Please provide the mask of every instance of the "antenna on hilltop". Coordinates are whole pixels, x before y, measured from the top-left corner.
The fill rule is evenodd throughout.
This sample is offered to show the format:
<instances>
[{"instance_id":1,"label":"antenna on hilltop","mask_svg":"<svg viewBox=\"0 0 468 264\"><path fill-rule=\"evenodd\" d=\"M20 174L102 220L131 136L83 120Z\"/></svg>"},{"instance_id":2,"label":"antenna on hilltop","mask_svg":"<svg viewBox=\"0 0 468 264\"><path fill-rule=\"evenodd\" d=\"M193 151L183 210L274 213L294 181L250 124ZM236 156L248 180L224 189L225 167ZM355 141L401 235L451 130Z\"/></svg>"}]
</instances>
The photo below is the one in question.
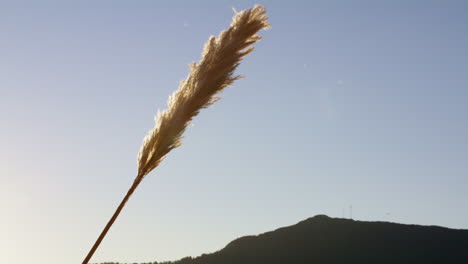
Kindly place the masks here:
<instances>
[{"instance_id":1,"label":"antenna on hilltop","mask_svg":"<svg viewBox=\"0 0 468 264\"><path fill-rule=\"evenodd\" d=\"M349 209L350 207L350 219L352 219L352 205L350 205Z\"/></svg>"}]
</instances>

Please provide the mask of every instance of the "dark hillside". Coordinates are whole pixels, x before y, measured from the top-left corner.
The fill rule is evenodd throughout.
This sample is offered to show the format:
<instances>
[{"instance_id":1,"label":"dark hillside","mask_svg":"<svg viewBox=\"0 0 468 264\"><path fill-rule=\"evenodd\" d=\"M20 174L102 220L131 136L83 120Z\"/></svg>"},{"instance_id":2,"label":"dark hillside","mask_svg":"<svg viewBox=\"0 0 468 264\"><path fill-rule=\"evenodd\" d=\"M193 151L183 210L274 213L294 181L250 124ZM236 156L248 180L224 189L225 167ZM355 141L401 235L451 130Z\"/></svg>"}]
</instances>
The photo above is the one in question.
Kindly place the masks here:
<instances>
[{"instance_id":1,"label":"dark hillside","mask_svg":"<svg viewBox=\"0 0 468 264\"><path fill-rule=\"evenodd\" d=\"M318 263L322 264L351 263L468 263L468 230L459 230L433 226L408 225L384 222L368 222L346 219L332 218L322 215L318 215L293 225L255 236L242 237L233 241L220 251L194 258L187 258L171 263L180 264L273 264Z\"/></svg>"}]
</instances>

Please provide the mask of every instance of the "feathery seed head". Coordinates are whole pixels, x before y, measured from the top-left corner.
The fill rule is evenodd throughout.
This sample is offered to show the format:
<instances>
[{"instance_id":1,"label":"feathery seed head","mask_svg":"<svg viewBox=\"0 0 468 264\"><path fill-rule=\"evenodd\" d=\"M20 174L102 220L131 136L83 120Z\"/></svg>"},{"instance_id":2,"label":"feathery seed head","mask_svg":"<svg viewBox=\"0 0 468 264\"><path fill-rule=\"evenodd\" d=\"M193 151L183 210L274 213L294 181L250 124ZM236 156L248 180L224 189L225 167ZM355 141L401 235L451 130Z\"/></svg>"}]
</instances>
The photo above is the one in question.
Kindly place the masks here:
<instances>
[{"instance_id":1,"label":"feathery seed head","mask_svg":"<svg viewBox=\"0 0 468 264\"><path fill-rule=\"evenodd\" d=\"M170 151L182 144L182 135L192 119L198 114L200 110L213 104L220 99L216 95L240 77L232 75L243 58L254 49L250 46L262 38L255 34L260 30L270 27L264 6L254 6L256 7L239 12L235 11L235 15L229 28L221 33L218 37L210 37L203 50L201 61L190 65L190 72L185 80L180 82L179 87L169 98L167 110L157 112L155 128L151 129L144 139L138 155L138 174L136 180L140 181L159 164Z\"/></svg>"}]
</instances>

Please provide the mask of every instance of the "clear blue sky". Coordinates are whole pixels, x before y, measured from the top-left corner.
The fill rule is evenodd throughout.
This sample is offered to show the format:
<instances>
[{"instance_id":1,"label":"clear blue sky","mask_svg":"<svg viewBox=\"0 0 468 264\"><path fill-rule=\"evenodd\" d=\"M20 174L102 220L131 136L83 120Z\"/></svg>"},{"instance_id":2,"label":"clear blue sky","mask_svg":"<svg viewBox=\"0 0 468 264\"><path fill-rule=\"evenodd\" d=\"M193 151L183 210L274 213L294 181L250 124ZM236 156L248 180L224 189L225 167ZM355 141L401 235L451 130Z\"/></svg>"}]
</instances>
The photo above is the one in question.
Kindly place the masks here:
<instances>
[{"instance_id":1,"label":"clear blue sky","mask_svg":"<svg viewBox=\"0 0 468 264\"><path fill-rule=\"evenodd\" d=\"M230 25L233 7L240 11L257 3L266 5L272 28L261 33L264 38L238 69L237 73L246 76L224 92L221 101L201 113L187 132L183 146L171 152L163 164L148 176L132 198L98 250L93 261L141 261L170 260L217 250L236 237L263 232L294 223L317 214L348 217L351 204L354 219L468 228L468 118L468 21L466 1L166 1L12 1L0 4L0 262L12 264L29 263L80 263L133 180L136 172L136 158L142 138L153 125L153 116L158 108L164 108L168 96L188 72L188 64L198 60L205 40Z\"/></svg>"}]
</instances>

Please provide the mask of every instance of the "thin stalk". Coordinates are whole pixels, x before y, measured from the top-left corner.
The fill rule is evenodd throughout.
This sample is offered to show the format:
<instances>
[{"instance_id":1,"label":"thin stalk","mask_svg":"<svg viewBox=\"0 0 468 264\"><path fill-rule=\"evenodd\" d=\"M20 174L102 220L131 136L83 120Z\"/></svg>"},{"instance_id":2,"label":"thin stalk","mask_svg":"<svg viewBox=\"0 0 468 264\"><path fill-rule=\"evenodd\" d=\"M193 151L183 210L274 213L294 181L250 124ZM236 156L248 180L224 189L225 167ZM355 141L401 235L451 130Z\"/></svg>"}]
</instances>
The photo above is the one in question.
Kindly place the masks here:
<instances>
[{"instance_id":1,"label":"thin stalk","mask_svg":"<svg viewBox=\"0 0 468 264\"><path fill-rule=\"evenodd\" d=\"M102 241L110 228L113 224L125 205L129 198L133 193L141 181L139 178L135 179L132 185L116 210L111 218L108 222L103 230L84 260L83 260L82 264L88 264L91 258L96 250L99 246Z\"/></svg>"}]
</instances>

